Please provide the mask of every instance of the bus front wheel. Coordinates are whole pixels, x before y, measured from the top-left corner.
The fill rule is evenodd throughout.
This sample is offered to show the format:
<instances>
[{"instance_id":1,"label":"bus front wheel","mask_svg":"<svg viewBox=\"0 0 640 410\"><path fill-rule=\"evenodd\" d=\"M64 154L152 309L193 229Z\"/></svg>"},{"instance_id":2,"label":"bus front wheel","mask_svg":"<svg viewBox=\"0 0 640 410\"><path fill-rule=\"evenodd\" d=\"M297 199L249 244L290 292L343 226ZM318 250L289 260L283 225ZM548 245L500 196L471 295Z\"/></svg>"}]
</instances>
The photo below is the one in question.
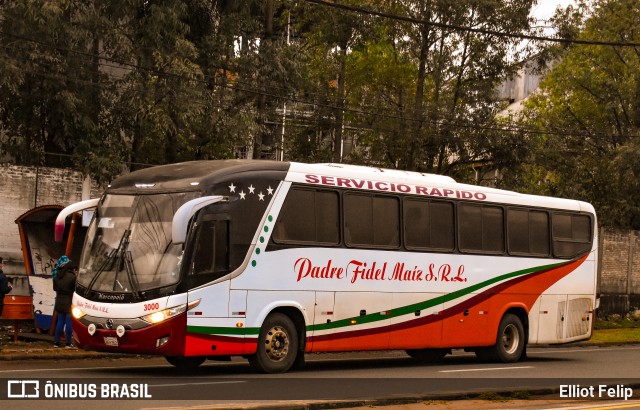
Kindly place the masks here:
<instances>
[{"instance_id":1,"label":"bus front wheel","mask_svg":"<svg viewBox=\"0 0 640 410\"><path fill-rule=\"evenodd\" d=\"M165 358L170 364L174 366L178 369L182 371L187 371L192 370L196 368L202 364L206 359L205 357L195 357L173 356L165 356Z\"/></svg>"},{"instance_id":2,"label":"bus front wheel","mask_svg":"<svg viewBox=\"0 0 640 410\"><path fill-rule=\"evenodd\" d=\"M524 328L519 317L508 312L501 320L498 330L496 343L493 347L481 348L476 351L476 356L482 361L494 361L506 363L510 363L517 362L522 357L526 342L526 338Z\"/></svg>"},{"instance_id":3,"label":"bus front wheel","mask_svg":"<svg viewBox=\"0 0 640 410\"><path fill-rule=\"evenodd\" d=\"M261 328L258 340L258 345L256 354L249 357L249 361L252 367L257 370L266 373L283 373L287 371L295 364L298 351L298 336L296 328L292 320L287 316L281 313L272 313L266 319Z\"/></svg>"}]
</instances>

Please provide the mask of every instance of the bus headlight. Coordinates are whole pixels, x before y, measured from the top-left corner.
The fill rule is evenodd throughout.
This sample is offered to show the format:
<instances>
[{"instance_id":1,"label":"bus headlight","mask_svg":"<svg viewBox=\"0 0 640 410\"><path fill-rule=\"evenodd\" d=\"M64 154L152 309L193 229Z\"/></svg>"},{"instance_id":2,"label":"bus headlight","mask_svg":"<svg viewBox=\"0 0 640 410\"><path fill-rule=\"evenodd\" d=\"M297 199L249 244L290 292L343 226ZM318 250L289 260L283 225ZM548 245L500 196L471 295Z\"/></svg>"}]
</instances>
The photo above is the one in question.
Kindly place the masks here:
<instances>
[{"instance_id":1,"label":"bus headlight","mask_svg":"<svg viewBox=\"0 0 640 410\"><path fill-rule=\"evenodd\" d=\"M82 310L75 306L72 306L71 312L73 316L75 319L79 319L86 315L86 313L82 311Z\"/></svg>"},{"instance_id":2,"label":"bus headlight","mask_svg":"<svg viewBox=\"0 0 640 410\"><path fill-rule=\"evenodd\" d=\"M199 300L175 307L156 312L140 317L140 319L150 324L156 324L161 322L167 319L183 313L199 304L200 300Z\"/></svg>"}]
</instances>

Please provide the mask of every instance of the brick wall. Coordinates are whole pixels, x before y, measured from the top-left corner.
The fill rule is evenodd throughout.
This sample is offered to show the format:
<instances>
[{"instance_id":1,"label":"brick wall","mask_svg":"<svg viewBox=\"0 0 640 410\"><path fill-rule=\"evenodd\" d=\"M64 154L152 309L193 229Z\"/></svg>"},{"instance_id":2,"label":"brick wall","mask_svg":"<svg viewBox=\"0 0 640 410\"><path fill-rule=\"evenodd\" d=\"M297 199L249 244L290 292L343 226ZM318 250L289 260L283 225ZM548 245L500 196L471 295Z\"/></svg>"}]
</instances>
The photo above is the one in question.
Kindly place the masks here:
<instances>
[{"instance_id":1,"label":"brick wall","mask_svg":"<svg viewBox=\"0 0 640 410\"><path fill-rule=\"evenodd\" d=\"M601 229L602 241L602 253L601 257L602 277L600 285L600 291L604 293L626 293L628 284L628 275L630 260L633 250L632 246L635 235L630 235L630 231L625 230Z\"/></svg>"},{"instance_id":2,"label":"brick wall","mask_svg":"<svg viewBox=\"0 0 640 410\"><path fill-rule=\"evenodd\" d=\"M601 302L599 313L605 315L616 313L622 315L640 308L640 231L620 230L607 228L601 230L601 243L600 268L599 289L601 296Z\"/></svg>"},{"instance_id":3,"label":"brick wall","mask_svg":"<svg viewBox=\"0 0 640 410\"><path fill-rule=\"evenodd\" d=\"M0 164L0 254L9 261L5 269L6 273L23 272L21 246L19 236L18 225L14 222L20 215L37 206L48 205L65 205L99 195L100 189L96 184L89 181L79 172L70 170L44 167L27 167L8 164Z\"/></svg>"}]
</instances>

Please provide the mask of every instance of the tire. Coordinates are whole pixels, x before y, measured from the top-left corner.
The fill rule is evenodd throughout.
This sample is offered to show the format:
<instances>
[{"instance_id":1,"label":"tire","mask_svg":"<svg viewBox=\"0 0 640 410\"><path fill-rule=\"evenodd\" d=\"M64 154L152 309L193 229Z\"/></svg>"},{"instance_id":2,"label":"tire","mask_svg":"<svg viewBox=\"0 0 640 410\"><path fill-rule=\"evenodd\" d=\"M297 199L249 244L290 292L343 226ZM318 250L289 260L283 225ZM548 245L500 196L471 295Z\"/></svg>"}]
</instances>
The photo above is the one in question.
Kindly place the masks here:
<instances>
[{"instance_id":1,"label":"tire","mask_svg":"<svg viewBox=\"0 0 640 410\"><path fill-rule=\"evenodd\" d=\"M497 335L496 344L493 346L476 350L476 355L480 361L510 363L519 361L523 355L526 343L526 337L523 325L518 316L508 313L502 319L499 326Z\"/></svg>"},{"instance_id":2,"label":"tire","mask_svg":"<svg viewBox=\"0 0 640 410\"><path fill-rule=\"evenodd\" d=\"M165 359L171 364L181 371L189 371L195 369L203 363L207 359L204 357L195 357L173 356L165 356Z\"/></svg>"},{"instance_id":3,"label":"tire","mask_svg":"<svg viewBox=\"0 0 640 410\"><path fill-rule=\"evenodd\" d=\"M280 313L273 313L268 316L262 326L260 332L258 339L258 347L255 355L249 356L249 361L251 365L255 370L266 373L283 373L288 371L294 364L298 355L298 334L294 324L288 316Z\"/></svg>"},{"instance_id":4,"label":"tire","mask_svg":"<svg viewBox=\"0 0 640 410\"><path fill-rule=\"evenodd\" d=\"M407 349L406 352L410 357L419 362L424 363L438 363L442 361L446 354L450 352L448 349L428 348L423 349Z\"/></svg>"}]
</instances>

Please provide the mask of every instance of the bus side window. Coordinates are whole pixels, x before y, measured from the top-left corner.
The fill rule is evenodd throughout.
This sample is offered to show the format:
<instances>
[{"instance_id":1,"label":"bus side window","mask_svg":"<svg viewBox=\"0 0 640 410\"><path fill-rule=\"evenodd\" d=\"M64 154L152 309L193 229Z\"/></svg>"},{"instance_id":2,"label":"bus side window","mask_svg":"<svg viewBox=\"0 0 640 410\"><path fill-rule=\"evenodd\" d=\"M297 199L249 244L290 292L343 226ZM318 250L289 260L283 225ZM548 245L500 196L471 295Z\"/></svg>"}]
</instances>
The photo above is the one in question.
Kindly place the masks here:
<instances>
[{"instance_id":1,"label":"bus side window","mask_svg":"<svg viewBox=\"0 0 640 410\"><path fill-rule=\"evenodd\" d=\"M549 217L546 211L524 209L510 208L507 214L509 254L528 256L528 255L544 257L549 255Z\"/></svg>"},{"instance_id":2,"label":"bus side window","mask_svg":"<svg viewBox=\"0 0 640 410\"><path fill-rule=\"evenodd\" d=\"M450 251L454 249L455 245L454 224L454 214L453 203L449 202L407 198L404 202L403 222L404 226L405 242L407 249L425 250L434 249Z\"/></svg>"},{"instance_id":3,"label":"bus side window","mask_svg":"<svg viewBox=\"0 0 640 410\"><path fill-rule=\"evenodd\" d=\"M461 203L458 208L458 229L460 250L464 252L481 253L491 253L496 254L503 253L505 249L504 240L504 230L503 209L497 206L481 205Z\"/></svg>"},{"instance_id":4,"label":"bus side window","mask_svg":"<svg viewBox=\"0 0 640 410\"><path fill-rule=\"evenodd\" d=\"M400 207L398 198L394 196L373 195L353 192L348 192L343 196L344 206L344 222L345 242L347 246L367 248L385 248L394 249L400 247Z\"/></svg>"},{"instance_id":5,"label":"bus side window","mask_svg":"<svg viewBox=\"0 0 640 410\"><path fill-rule=\"evenodd\" d=\"M276 244L294 244L334 246L339 244L339 196L336 191L293 188L290 192L284 204L279 217L274 227L272 238Z\"/></svg>"},{"instance_id":6,"label":"bus side window","mask_svg":"<svg viewBox=\"0 0 640 410\"><path fill-rule=\"evenodd\" d=\"M591 248L591 243L593 235L591 225L591 218L586 215L582 215L563 213L554 213L552 221L553 243L553 252L555 256L565 258L572 258L589 251Z\"/></svg>"}]
</instances>

